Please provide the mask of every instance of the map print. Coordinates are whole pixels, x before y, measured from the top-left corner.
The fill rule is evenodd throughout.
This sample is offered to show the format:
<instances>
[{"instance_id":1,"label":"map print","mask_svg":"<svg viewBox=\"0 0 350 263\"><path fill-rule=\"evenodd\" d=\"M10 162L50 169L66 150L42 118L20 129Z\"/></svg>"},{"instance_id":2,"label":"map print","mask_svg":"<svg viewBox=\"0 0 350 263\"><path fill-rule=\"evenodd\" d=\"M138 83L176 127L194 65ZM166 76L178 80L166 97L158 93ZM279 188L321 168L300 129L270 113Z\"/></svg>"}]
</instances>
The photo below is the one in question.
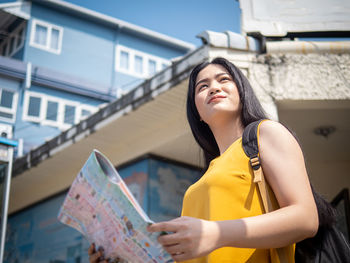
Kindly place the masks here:
<instances>
[{"instance_id":1,"label":"map print","mask_svg":"<svg viewBox=\"0 0 350 263\"><path fill-rule=\"evenodd\" d=\"M160 233L149 233L146 229L147 225L153 223L135 199L111 163L98 151L94 150L74 181L66 197L58 215L58 219L63 223L74 228L80 232L87 238L90 243L94 242L97 247L102 246L105 252L105 257L113 259L118 257L123 259L128 262L143 262L147 263L168 262L173 262L170 256L156 240Z\"/></svg>"}]
</instances>

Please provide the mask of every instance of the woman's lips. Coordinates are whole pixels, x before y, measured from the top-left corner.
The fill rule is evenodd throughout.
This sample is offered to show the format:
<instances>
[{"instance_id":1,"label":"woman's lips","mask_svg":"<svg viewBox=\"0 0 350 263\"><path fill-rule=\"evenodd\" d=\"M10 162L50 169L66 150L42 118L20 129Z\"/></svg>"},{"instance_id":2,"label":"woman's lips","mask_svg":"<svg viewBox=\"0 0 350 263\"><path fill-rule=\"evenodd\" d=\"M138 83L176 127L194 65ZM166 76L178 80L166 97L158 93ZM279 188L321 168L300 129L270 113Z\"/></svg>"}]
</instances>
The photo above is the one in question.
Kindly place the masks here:
<instances>
[{"instance_id":1,"label":"woman's lips","mask_svg":"<svg viewBox=\"0 0 350 263\"><path fill-rule=\"evenodd\" d=\"M216 95L212 97L211 97L208 102L208 104L209 104L214 101L224 98L226 98L226 96L222 95Z\"/></svg>"}]
</instances>

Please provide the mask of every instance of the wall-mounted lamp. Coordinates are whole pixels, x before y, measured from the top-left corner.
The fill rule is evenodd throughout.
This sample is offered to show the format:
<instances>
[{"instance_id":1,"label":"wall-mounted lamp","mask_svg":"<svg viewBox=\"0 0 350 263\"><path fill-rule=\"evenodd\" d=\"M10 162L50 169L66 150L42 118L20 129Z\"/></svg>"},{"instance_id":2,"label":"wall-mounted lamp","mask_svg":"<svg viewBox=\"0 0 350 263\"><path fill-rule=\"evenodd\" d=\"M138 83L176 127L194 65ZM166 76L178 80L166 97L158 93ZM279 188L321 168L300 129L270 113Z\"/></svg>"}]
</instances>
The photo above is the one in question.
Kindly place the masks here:
<instances>
[{"instance_id":1,"label":"wall-mounted lamp","mask_svg":"<svg viewBox=\"0 0 350 263\"><path fill-rule=\"evenodd\" d=\"M336 128L333 126L322 126L318 127L314 129L314 133L317 135L324 136L322 137L328 138L328 136L336 131Z\"/></svg>"}]
</instances>

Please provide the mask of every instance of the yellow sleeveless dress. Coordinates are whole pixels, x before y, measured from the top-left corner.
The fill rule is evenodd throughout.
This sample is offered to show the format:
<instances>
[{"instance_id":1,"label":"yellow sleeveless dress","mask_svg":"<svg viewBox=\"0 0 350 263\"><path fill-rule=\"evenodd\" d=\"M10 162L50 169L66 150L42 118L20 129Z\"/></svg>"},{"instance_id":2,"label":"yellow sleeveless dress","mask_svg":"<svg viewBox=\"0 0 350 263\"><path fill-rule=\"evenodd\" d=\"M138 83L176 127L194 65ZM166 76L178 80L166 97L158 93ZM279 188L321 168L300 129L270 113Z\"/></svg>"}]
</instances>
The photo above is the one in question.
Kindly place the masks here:
<instances>
[{"instance_id":1,"label":"yellow sleeveless dress","mask_svg":"<svg viewBox=\"0 0 350 263\"><path fill-rule=\"evenodd\" d=\"M242 145L242 139L240 138L233 143L223 154L211 161L208 169L204 175L195 183L189 187L185 194L183 202L182 215L214 221L221 220L239 219L263 214L263 205L257 188L253 181L253 172L249 163L249 159L245 154ZM207 262L211 263L228 262L242 263L243 262L252 262L263 263L267 262L280 263L275 249L258 249L225 247L216 250L209 254L208 256L187 261L187 263L202 263ZM288 246L288 263L294 263L294 245Z\"/></svg>"}]
</instances>

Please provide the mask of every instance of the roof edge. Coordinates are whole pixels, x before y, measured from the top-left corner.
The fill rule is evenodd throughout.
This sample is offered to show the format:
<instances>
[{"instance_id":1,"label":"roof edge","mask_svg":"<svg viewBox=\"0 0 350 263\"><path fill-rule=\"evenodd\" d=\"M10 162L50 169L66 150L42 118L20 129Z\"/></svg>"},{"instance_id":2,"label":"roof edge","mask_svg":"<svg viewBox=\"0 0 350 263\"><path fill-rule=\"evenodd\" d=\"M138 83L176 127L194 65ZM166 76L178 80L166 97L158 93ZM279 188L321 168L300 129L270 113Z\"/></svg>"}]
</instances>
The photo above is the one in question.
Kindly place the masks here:
<instances>
[{"instance_id":1,"label":"roof edge","mask_svg":"<svg viewBox=\"0 0 350 263\"><path fill-rule=\"evenodd\" d=\"M142 35L150 36L157 39L169 44L174 45L180 48L190 51L195 49L195 45L167 35L139 26L104 14L94 11L90 9L60 0L45 0L46 3L49 3L81 13L96 19L111 23L120 27L125 28L138 33ZM29 1L36 2L42 4L46 4L39 0L24 0Z\"/></svg>"}]
</instances>

